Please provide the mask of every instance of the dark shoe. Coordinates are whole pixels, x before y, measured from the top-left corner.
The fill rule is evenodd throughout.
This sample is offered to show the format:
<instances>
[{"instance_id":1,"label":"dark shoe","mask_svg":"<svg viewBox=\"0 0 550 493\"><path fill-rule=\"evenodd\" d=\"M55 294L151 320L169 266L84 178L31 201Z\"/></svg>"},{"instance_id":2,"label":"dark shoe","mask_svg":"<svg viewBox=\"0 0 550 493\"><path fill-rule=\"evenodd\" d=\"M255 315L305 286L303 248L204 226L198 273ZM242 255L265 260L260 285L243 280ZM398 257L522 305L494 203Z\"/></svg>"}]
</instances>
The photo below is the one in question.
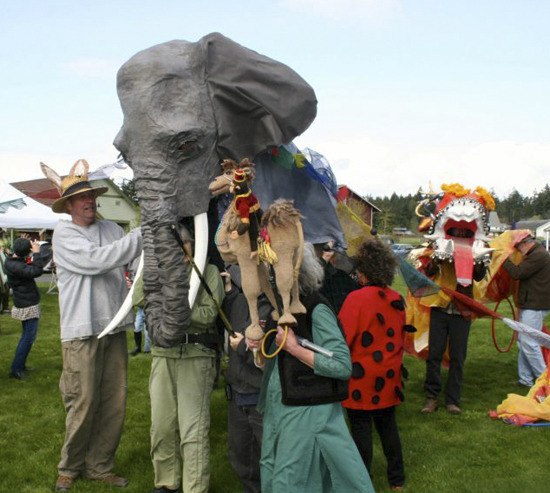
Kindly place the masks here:
<instances>
[{"instance_id":1,"label":"dark shoe","mask_svg":"<svg viewBox=\"0 0 550 493\"><path fill-rule=\"evenodd\" d=\"M69 491L71 488L75 480L75 478L67 476L61 475L59 475L57 479L55 487L55 491Z\"/></svg>"},{"instance_id":2,"label":"dark shoe","mask_svg":"<svg viewBox=\"0 0 550 493\"><path fill-rule=\"evenodd\" d=\"M11 378L19 380L25 380L26 378L24 372L20 371L16 372L10 372L9 374L9 378Z\"/></svg>"},{"instance_id":3,"label":"dark shoe","mask_svg":"<svg viewBox=\"0 0 550 493\"><path fill-rule=\"evenodd\" d=\"M108 475L97 477L93 477L87 476L87 479L94 481L100 482L108 485L121 488L125 487L129 484L129 480L125 478L118 476L113 473L106 474Z\"/></svg>"},{"instance_id":4,"label":"dark shoe","mask_svg":"<svg viewBox=\"0 0 550 493\"><path fill-rule=\"evenodd\" d=\"M139 353L141 353L141 349L138 347L135 348L135 349L130 352L131 357L132 356L136 356Z\"/></svg>"},{"instance_id":5,"label":"dark shoe","mask_svg":"<svg viewBox=\"0 0 550 493\"><path fill-rule=\"evenodd\" d=\"M176 489L169 489L165 487L161 487L159 488L155 488L150 492L153 493L176 493L179 491Z\"/></svg>"},{"instance_id":6,"label":"dark shoe","mask_svg":"<svg viewBox=\"0 0 550 493\"><path fill-rule=\"evenodd\" d=\"M438 407L437 400L434 398L429 398L431 397L427 398L423 408L421 409L421 413L426 414L430 414L436 411Z\"/></svg>"},{"instance_id":7,"label":"dark shoe","mask_svg":"<svg viewBox=\"0 0 550 493\"><path fill-rule=\"evenodd\" d=\"M454 404L447 404L446 407L447 412L453 415L456 415L461 414L461 410L460 407Z\"/></svg>"}]
</instances>

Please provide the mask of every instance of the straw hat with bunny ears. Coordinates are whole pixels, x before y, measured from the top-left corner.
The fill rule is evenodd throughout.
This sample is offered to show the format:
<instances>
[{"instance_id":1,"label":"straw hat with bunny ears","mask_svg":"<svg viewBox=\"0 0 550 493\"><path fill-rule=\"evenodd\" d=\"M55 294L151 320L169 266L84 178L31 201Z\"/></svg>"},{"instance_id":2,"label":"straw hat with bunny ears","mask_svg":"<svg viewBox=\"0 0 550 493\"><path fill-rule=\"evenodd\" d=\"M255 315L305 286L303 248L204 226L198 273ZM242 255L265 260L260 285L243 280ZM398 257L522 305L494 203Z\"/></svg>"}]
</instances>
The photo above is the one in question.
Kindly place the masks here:
<instances>
[{"instance_id":1,"label":"straw hat with bunny ears","mask_svg":"<svg viewBox=\"0 0 550 493\"><path fill-rule=\"evenodd\" d=\"M103 194L108 191L108 187L92 187L88 180L88 175L89 165L87 161L83 159L79 159L72 167L68 175L62 179L57 173L45 164L41 162L41 168L46 177L49 179L59 192L60 196L52 205L52 210L57 213L67 212L66 207L66 200L75 195L89 191L93 191L96 197Z\"/></svg>"}]
</instances>

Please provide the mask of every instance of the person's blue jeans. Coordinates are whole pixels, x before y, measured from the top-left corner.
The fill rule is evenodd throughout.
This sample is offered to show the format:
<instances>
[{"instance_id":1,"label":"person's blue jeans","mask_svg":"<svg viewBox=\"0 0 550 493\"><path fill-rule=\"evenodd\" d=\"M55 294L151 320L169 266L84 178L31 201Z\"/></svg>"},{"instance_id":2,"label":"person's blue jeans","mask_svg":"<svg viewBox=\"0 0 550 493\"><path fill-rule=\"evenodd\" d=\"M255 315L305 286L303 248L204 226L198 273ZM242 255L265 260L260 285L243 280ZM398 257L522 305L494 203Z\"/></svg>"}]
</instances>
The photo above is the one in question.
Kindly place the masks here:
<instances>
[{"instance_id":1,"label":"person's blue jeans","mask_svg":"<svg viewBox=\"0 0 550 493\"><path fill-rule=\"evenodd\" d=\"M150 352L151 346L151 341L145 325L145 315L143 307L138 307L135 315L134 328L135 333L143 332L145 335L145 343L144 352Z\"/></svg>"},{"instance_id":2,"label":"person's blue jeans","mask_svg":"<svg viewBox=\"0 0 550 493\"><path fill-rule=\"evenodd\" d=\"M540 345L526 334L518 333L518 374L520 383L529 387L533 385L535 380L541 375L546 368L546 364L543 357ZM519 321L537 330L541 331L543 326L543 321L548 311L542 310L534 310L522 309L520 313L520 317Z\"/></svg>"},{"instance_id":3,"label":"person's blue jeans","mask_svg":"<svg viewBox=\"0 0 550 493\"><path fill-rule=\"evenodd\" d=\"M20 373L24 371L27 357L37 336L39 318L34 318L22 321L22 334L15 352L14 359L11 366L11 373L14 374Z\"/></svg>"}]
</instances>

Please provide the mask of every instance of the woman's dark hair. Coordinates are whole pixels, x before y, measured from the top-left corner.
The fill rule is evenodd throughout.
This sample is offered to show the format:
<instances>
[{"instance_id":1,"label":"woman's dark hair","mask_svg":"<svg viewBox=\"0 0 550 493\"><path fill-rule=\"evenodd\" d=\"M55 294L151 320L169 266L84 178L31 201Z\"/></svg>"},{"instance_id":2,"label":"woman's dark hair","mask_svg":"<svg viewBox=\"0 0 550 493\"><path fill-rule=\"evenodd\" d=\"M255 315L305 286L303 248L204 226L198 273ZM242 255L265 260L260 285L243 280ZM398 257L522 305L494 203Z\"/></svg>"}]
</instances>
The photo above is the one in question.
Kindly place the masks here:
<instances>
[{"instance_id":1,"label":"woman's dark hair","mask_svg":"<svg viewBox=\"0 0 550 493\"><path fill-rule=\"evenodd\" d=\"M385 287L391 285L393 281L398 263L396 258L388 245L378 239L370 238L362 243L353 259L357 270L366 276L369 284Z\"/></svg>"}]
</instances>

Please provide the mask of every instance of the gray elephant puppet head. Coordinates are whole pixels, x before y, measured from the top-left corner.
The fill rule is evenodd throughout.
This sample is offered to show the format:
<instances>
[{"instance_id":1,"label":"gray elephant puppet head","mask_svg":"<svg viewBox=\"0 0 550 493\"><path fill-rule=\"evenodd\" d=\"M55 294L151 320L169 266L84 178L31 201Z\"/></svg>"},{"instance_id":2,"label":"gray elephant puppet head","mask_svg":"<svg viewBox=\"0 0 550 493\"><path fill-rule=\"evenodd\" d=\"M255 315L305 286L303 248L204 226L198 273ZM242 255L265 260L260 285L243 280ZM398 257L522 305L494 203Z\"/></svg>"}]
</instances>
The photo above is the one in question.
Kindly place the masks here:
<instances>
[{"instance_id":1,"label":"gray elephant puppet head","mask_svg":"<svg viewBox=\"0 0 550 493\"><path fill-rule=\"evenodd\" d=\"M220 159L254 157L268 150L289 142L308 128L315 117L317 101L313 89L295 72L285 65L244 47L217 33L212 33L195 42L176 40L154 46L136 54L120 68L117 78L117 89L124 118L123 125L114 143L134 172L136 190L142 212L142 231L144 239L144 286L148 327L158 345L166 347L182 342L190 320L190 308L187 302L189 286L187 269L182 260L181 250L171 228L185 217L206 214L210 199L208 184L220 171ZM197 238L195 249L202 249Z\"/></svg>"}]
</instances>

